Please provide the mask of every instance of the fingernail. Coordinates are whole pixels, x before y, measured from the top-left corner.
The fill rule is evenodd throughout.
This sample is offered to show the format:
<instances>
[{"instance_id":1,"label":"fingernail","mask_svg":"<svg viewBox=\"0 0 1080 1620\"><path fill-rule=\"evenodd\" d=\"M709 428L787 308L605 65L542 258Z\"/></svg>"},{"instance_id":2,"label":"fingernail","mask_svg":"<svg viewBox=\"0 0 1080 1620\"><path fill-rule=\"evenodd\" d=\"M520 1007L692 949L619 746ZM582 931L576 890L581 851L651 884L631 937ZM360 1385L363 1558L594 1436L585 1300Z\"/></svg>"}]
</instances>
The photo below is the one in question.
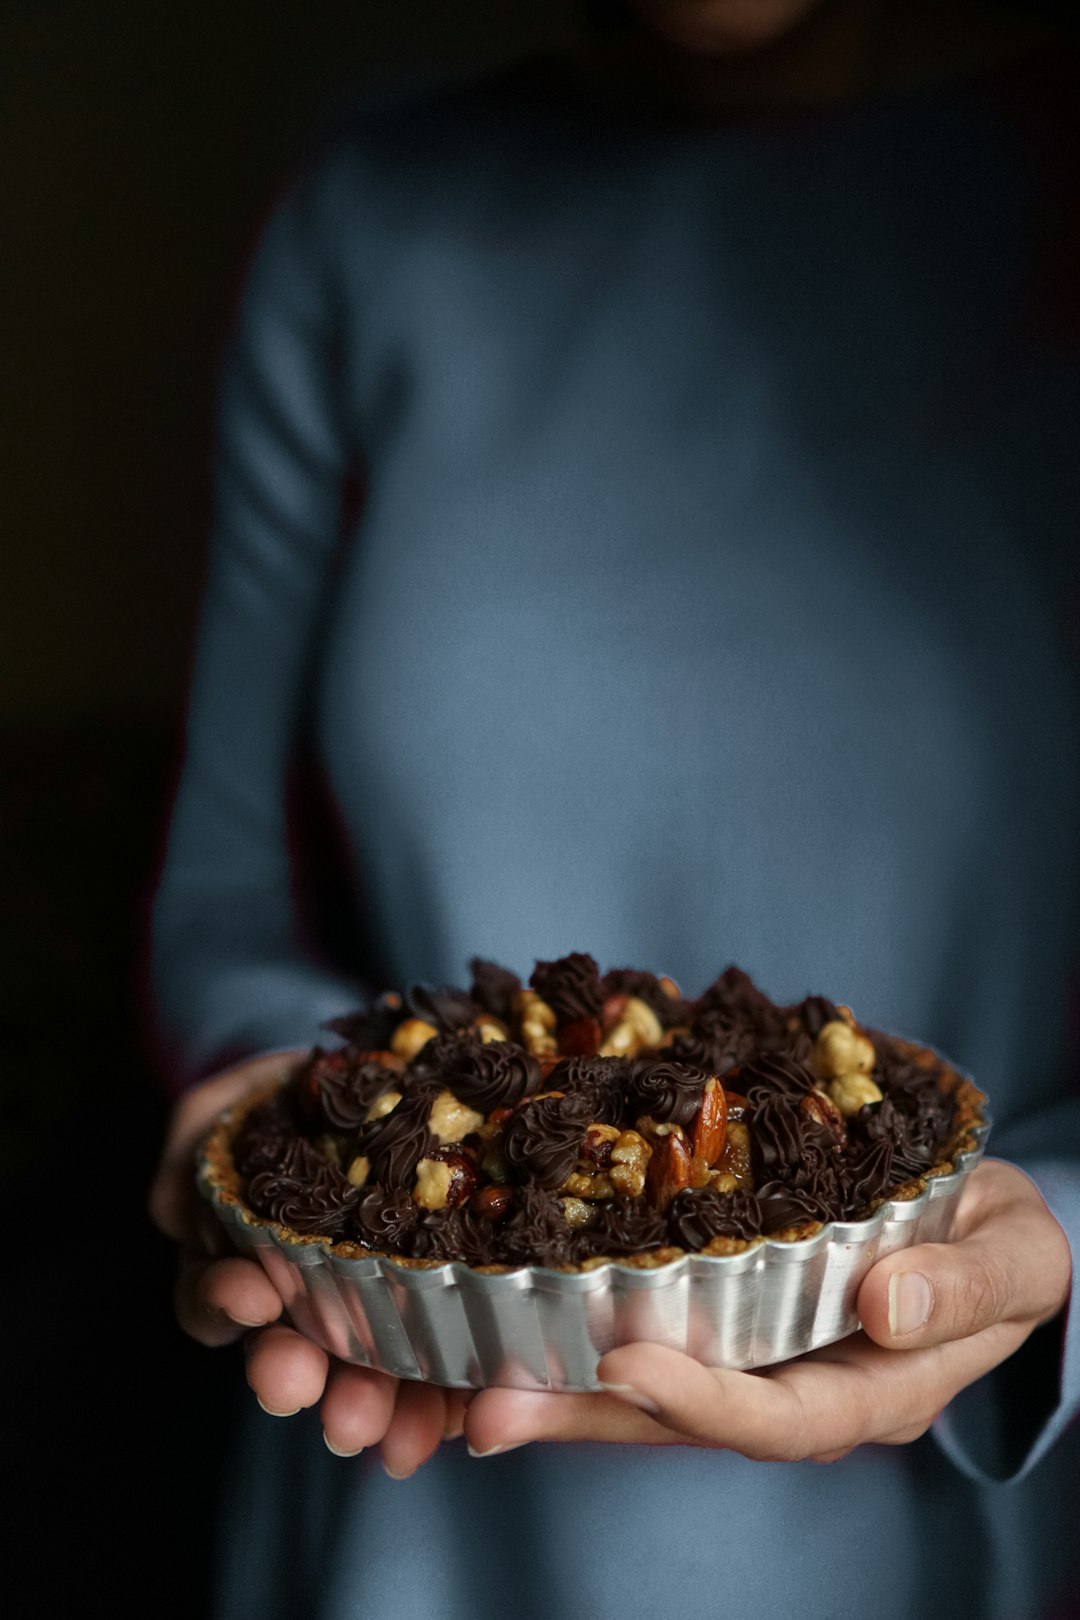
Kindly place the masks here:
<instances>
[{"instance_id":1,"label":"fingernail","mask_svg":"<svg viewBox=\"0 0 1080 1620\"><path fill-rule=\"evenodd\" d=\"M502 1445L498 1445L483 1451L475 1450L470 1443L467 1448L470 1456L477 1459L485 1458L509 1452L522 1447L531 1442L525 1441Z\"/></svg>"},{"instance_id":2,"label":"fingernail","mask_svg":"<svg viewBox=\"0 0 1080 1620\"><path fill-rule=\"evenodd\" d=\"M362 1445L351 1450L341 1449L334 1445L324 1433L324 1442L328 1450L336 1456L341 1457L353 1457L358 1455L365 1449Z\"/></svg>"},{"instance_id":3,"label":"fingernail","mask_svg":"<svg viewBox=\"0 0 1080 1620\"><path fill-rule=\"evenodd\" d=\"M265 1404L259 1397L256 1397L259 1405L265 1413L274 1417L289 1417L296 1414L300 1409L299 1407L286 1411L282 1411L274 1409Z\"/></svg>"},{"instance_id":4,"label":"fingernail","mask_svg":"<svg viewBox=\"0 0 1080 1620\"><path fill-rule=\"evenodd\" d=\"M383 1466L385 1474L391 1479L395 1481L402 1481L411 1477L417 1470L411 1469L401 1473L393 1471L384 1461Z\"/></svg>"},{"instance_id":5,"label":"fingernail","mask_svg":"<svg viewBox=\"0 0 1080 1620\"><path fill-rule=\"evenodd\" d=\"M227 1313L232 1321L237 1325L247 1328L258 1328L266 1325L265 1320L254 1320L243 1318L231 1312Z\"/></svg>"},{"instance_id":6,"label":"fingernail","mask_svg":"<svg viewBox=\"0 0 1080 1620\"><path fill-rule=\"evenodd\" d=\"M613 1394L625 1402L636 1406L650 1415L657 1415L660 1409L656 1403L632 1386L601 1382L599 1387L608 1393Z\"/></svg>"},{"instance_id":7,"label":"fingernail","mask_svg":"<svg viewBox=\"0 0 1080 1620\"><path fill-rule=\"evenodd\" d=\"M926 1277L917 1272L899 1271L890 1276L888 1299L889 1329L892 1336L897 1337L912 1333L924 1326L929 1316L933 1300L931 1285Z\"/></svg>"}]
</instances>

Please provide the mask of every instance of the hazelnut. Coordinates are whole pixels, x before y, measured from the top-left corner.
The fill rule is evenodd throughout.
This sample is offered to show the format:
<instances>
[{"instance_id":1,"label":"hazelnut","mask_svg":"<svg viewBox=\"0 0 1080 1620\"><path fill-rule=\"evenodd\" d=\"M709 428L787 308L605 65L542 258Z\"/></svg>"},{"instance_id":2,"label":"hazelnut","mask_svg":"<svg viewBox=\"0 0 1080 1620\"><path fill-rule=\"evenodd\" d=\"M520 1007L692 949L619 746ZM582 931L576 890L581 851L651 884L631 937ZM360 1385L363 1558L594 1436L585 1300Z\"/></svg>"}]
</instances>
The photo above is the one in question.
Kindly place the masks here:
<instances>
[{"instance_id":1,"label":"hazelnut","mask_svg":"<svg viewBox=\"0 0 1080 1620\"><path fill-rule=\"evenodd\" d=\"M484 1045L509 1040L509 1033L502 1021L490 1016L484 1016L474 1021L474 1031Z\"/></svg>"},{"instance_id":2,"label":"hazelnut","mask_svg":"<svg viewBox=\"0 0 1080 1620\"><path fill-rule=\"evenodd\" d=\"M607 1032L599 1050L602 1056L633 1056L644 1047L656 1047L663 1040L664 1031L655 1013L647 1003L634 996L627 996L621 1015Z\"/></svg>"},{"instance_id":3,"label":"hazelnut","mask_svg":"<svg viewBox=\"0 0 1080 1620\"><path fill-rule=\"evenodd\" d=\"M415 1058L425 1045L438 1034L437 1028L424 1020L411 1018L404 1021L394 1032L391 1038L391 1048L393 1053L408 1062Z\"/></svg>"},{"instance_id":4,"label":"hazelnut","mask_svg":"<svg viewBox=\"0 0 1080 1620\"><path fill-rule=\"evenodd\" d=\"M814 1072L819 1079L828 1079L852 1073L868 1073L874 1068L876 1057L872 1043L844 1022L837 1020L824 1024L815 1041L813 1057Z\"/></svg>"},{"instance_id":5,"label":"hazelnut","mask_svg":"<svg viewBox=\"0 0 1080 1620\"><path fill-rule=\"evenodd\" d=\"M834 1078L829 1085L830 1098L845 1119L854 1116L866 1105L881 1102L883 1093L868 1075L857 1073L847 1073Z\"/></svg>"},{"instance_id":6,"label":"hazelnut","mask_svg":"<svg viewBox=\"0 0 1080 1620\"><path fill-rule=\"evenodd\" d=\"M508 1185L490 1185L474 1193L469 1202L469 1209L480 1218L496 1221L502 1219L510 1210L513 1200L513 1188Z\"/></svg>"},{"instance_id":7,"label":"hazelnut","mask_svg":"<svg viewBox=\"0 0 1080 1620\"><path fill-rule=\"evenodd\" d=\"M374 1101L368 1111L366 1117L366 1124L384 1117L392 1111L401 1100L402 1093L390 1089Z\"/></svg>"},{"instance_id":8,"label":"hazelnut","mask_svg":"<svg viewBox=\"0 0 1080 1620\"><path fill-rule=\"evenodd\" d=\"M678 1001L681 997L681 990L677 983L667 975L664 975L659 978L659 985L664 994L671 1000Z\"/></svg>"},{"instance_id":9,"label":"hazelnut","mask_svg":"<svg viewBox=\"0 0 1080 1620\"><path fill-rule=\"evenodd\" d=\"M475 1165L468 1156L452 1147L438 1149L432 1156L420 1160L417 1166L415 1183L412 1194L413 1201L421 1208L431 1210L457 1207L473 1194L476 1188L477 1176Z\"/></svg>"},{"instance_id":10,"label":"hazelnut","mask_svg":"<svg viewBox=\"0 0 1080 1620\"><path fill-rule=\"evenodd\" d=\"M513 1009L518 1018L522 1043L530 1053L537 1057L557 1055L558 1048L554 1033L557 1021L555 1012L535 991L523 988L515 993L513 1000Z\"/></svg>"},{"instance_id":11,"label":"hazelnut","mask_svg":"<svg viewBox=\"0 0 1080 1620\"><path fill-rule=\"evenodd\" d=\"M435 1098L428 1121L429 1130L444 1144L461 1141L484 1125L484 1115L462 1103L450 1090L444 1090Z\"/></svg>"},{"instance_id":12,"label":"hazelnut","mask_svg":"<svg viewBox=\"0 0 1080 1620\"><path fill-rule=\"evenodd\" d=\"M347 1180L355 1187L361 1188L365 1185L370 1173L370 1161L366 1155L358 1155L352 1159L347 1168L346 1173Z\"/></svg>"}]
</instances>

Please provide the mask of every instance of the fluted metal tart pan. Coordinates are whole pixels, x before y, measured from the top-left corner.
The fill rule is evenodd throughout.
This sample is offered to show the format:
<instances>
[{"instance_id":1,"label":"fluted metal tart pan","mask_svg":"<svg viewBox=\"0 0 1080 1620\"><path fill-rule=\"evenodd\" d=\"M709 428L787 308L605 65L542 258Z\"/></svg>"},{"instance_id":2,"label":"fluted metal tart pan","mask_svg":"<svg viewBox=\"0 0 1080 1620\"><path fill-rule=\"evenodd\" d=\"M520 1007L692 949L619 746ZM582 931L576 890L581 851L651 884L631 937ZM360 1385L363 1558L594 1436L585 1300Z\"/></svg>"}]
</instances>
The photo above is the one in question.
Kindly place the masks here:
<instances>
[{"instance_id":1,"label":"fluted metal tart pan","mask_svg":"<svg viewBox=\"0 0 1080 1620\"><path fill-rule=\"evenodd\" d=\"M709 1365L743 1370L772 1365L834 1342L859 1329L855 1299L870 1266L892 1251L918 1243L949 1240L962 1187L983 1153L991 1124L982 1098L968 1079L946 1062L945 1067L965 1099L950 1159L896 1192L865 1219L816 1225L811 1235L761 1238L735 1252L592 1262L575 1271L526 1266L511 1269L404 1260L370 1254L356 1245L300 1235L252 1213L243 1202L228 1146L237 1112L225 1113L200 1152L198 1183L239 1250L259 1261L276 1287L295 1328L340 1359L405 1378L464 1388L498 1386L570 1392L596 1390L596 1363L611 1348L642 1340L667 1344Z\"/></svg>"}]
</instances>

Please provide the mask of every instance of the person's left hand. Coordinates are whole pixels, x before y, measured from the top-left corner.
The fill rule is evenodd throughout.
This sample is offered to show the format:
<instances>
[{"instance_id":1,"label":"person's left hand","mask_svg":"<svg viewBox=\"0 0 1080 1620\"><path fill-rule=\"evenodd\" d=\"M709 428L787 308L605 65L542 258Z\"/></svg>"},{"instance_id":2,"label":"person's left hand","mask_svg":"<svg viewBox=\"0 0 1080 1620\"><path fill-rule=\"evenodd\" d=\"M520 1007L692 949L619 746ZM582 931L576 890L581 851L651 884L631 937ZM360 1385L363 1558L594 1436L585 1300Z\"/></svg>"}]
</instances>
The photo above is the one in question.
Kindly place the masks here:
<instances>
[{"instance_id":1,"label":"person's left hand","mask_svg":"<svg viewBox=\"0 0 1080 1620\"><path fill-rule=\"evenodd\" d=\"M1067 1239L1028 1177L1004 1161L986 1160L971 1174L959 1201L953 1242L921 1245L892 1254L870 1269L857 1297L862 1332L788 1363L752 1373L709 1368L670 1348L643 1343L620 1347L601 1358L597 1375L611 1393L564 1395L500 1389L483 1390L470 1402L464 1431L474 1455L490 1455L536 1440L685 1444L730 1449L756 1460L836 1460L863 1443L903 1444L922 1436L955 1394L1012 1355L1038 1325L1055 1317L1068 1299L1072 1264Z\"/></svg>"}]
</instances>

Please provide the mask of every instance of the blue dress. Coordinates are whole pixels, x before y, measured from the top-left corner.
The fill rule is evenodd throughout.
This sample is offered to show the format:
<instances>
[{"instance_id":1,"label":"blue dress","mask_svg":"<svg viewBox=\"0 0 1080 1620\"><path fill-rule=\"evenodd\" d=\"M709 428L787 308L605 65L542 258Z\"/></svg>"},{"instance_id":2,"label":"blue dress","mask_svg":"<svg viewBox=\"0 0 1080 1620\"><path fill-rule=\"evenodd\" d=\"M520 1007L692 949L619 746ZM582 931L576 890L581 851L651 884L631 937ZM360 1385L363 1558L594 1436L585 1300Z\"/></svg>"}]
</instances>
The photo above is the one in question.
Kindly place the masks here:
<instances>
[{"instance_id":1,"label":"blue dress","mask_svg":"<svg viewBox=\"0 0 1080 1620\"><path fill-rule=\"evenodd\" d=\"M735 960L778 1000L839 995L867 1022L933 1042L976 1075L995 1107L995 1151L1028 1170L1075 1244L1080 1240L1080 1108L1070 1091L1070 972L1077 960L1075 552L1077 499L1075 332L1055 298L1059 123L1025 115L991 78L828 111L693 124L588 107L527 74L366 118L303 176L275 212L250 274L223 397L218 514L183 774L154 921L159 1016L183 1079L243 1053L314 1042L322 1020L358 1004L367 983L460 982L474 953L516 968L573 950L669 972L692 994ZM230 1476L219 1595L222 1616L648 1616L678 1612L837 1620L947 1612L1009 1619L1080 1612L1073 1529L1080 1483L1078 1330L1055 1323L952 1404L931 1435L909 1447L866 1447L833 1466L765 1464L704 1450L537 1446L478 1463L448 1445L406 1485L324 1450L316 1414L281 1423L247 1412ZM334 918L358 943L342 958L304 901L307 867L290 821L295 775L321 792L341 860Z\"/></svg>"}]
</instances>

